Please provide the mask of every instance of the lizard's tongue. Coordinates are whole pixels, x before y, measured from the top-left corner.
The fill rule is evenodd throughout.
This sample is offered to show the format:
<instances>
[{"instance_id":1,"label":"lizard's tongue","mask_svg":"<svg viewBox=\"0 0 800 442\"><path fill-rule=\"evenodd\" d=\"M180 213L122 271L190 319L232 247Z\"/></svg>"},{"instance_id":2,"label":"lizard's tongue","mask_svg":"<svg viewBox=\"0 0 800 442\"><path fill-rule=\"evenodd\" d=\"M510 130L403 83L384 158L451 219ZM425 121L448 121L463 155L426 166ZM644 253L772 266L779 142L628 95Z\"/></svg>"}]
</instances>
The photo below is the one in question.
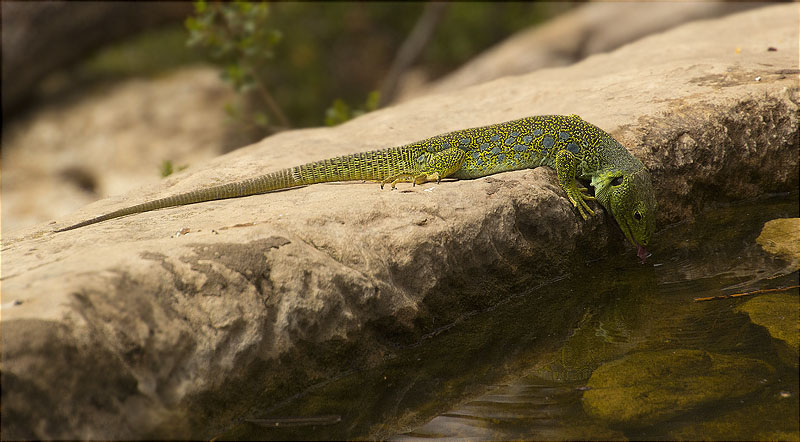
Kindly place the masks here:
<instances>
[{"instance_id":1,"label":"lizard's tongue","mask_svg":"<svg viewBox=\"0 0 800 442\"><path fill-rule=\"evenodd\" d=\"M649 254L646 249L642 246L637 244L637 255L641 261L643 264L649 255Z\"/></svg>"}]
</instances>

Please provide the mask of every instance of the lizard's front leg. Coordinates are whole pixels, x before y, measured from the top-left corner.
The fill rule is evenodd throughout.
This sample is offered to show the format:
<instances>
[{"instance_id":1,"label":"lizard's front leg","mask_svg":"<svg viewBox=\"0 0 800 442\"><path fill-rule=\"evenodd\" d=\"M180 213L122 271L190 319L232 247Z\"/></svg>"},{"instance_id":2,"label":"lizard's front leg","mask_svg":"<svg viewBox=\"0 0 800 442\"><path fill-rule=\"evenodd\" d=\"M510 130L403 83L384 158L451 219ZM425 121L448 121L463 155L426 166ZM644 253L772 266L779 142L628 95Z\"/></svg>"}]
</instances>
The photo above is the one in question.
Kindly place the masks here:
<instances>
[{"instance_id":1,"label":"lizard's front leg","mask_svg":"<svg viewBox=\"0 0 800 442\"><path fill-rule=\"evenodd\" d=\"M427 182L437 182L460 169L466 157L465 151L457 148L450 148L434 153L429 156L424 166L418 171L403 172L389 177L382 181L381 187L390 182L393 190L398 182L409 182L413 185L420 184Z\"/></svg>"},{"instance_id":2,"label":"lizard's front leg","mask_svg":"<svg viewBox=\"0 0 800 442\"><path fill-rule=\"evenodd\" d=\"M559 183L566 193L570 201L585 221L587 218L587 212L590 216L595 214L585 201L594 200L596 198L588 194L588 189L584 187L578 187L576 183L576 177L579 160L573 153L567 150L560 150L556 156L555 167Z\"/></svg>"}]
</instances>

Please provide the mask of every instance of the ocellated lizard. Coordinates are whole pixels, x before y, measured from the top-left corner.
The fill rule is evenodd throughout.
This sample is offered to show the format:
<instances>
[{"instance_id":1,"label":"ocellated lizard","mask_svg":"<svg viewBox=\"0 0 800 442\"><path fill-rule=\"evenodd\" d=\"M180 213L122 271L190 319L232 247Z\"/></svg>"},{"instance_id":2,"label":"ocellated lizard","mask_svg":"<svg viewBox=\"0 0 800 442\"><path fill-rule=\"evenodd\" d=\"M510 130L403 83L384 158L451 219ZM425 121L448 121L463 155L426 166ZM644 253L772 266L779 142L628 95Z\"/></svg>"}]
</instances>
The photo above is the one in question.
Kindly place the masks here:
<instances>
[{"instance_id":1,"label":"ocellated lizard","mask_svg":"<svg viewBox=\"0 0 800 442\"><path fill-rule=\"evenodd\" d=\"M643 246L648 244L654 231L656 203L649 173L642 163L606 132L574 115L566 116L554 115L531 117L483 127L459 130L402 146L336 157L281 170L241 181L210 187L147 202L118 210L56 231L61 232L131 214L219 199L240 197L323 182L362 180L381 181L381 187L389 183L392 189L400 182L420 184L445 178L470 179L507 171L545 166L555 169L560 184L570 201L584 219L595 214L586 202L595 199L614 216L627 239L636 246L639 257L643 260L648 255ZM576 178L591 180L596 196L591 196L586 188L576 185Z\"/></svg>"}]
</instances>

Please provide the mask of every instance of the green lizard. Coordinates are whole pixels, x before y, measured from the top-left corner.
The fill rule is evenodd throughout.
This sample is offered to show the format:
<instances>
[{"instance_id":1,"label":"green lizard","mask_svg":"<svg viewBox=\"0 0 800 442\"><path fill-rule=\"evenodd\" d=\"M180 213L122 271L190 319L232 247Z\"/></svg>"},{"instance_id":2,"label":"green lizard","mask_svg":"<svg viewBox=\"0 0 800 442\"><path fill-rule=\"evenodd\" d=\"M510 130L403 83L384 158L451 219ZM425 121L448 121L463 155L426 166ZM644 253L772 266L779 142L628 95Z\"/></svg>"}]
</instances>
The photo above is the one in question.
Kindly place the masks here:
<instances>
[{"instance_id":1,"label":"green lizard","mask_svg":"<svg viewBox=\"0 0 800 442\"><path fill-rule=\"evenodd\" d=\"M637 253L642 260L648 255L643 246L647 245L654 230L656 204L650 176L643 164L607 133L575 115L567 116L538 116L477 128L463 129L403 146L342 156L285 169L242 181L210 187L147 202L118 210L56 231L62 232L126 215L206 201L246 196L293 187L325 182L360 180L381 181L381 187L390 183L393 190L399 182L420 184L445 178L470 179L507 171L548 165L555 170L560 184L570 201L584 219L595 214L586 202L595 199L614 216L627 239L638 248ZM590 179L596 195L590 196L587 188L577 187L576 178Z\"/></svg>"}]
</instances>

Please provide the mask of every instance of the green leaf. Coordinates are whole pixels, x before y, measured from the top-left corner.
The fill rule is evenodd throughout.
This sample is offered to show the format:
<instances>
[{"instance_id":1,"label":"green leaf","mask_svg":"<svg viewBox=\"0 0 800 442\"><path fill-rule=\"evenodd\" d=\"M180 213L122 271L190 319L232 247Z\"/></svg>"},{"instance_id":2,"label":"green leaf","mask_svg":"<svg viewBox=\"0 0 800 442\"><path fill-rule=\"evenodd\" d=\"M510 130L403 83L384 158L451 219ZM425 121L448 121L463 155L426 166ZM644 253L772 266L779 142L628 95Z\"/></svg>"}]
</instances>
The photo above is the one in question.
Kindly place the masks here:
<instances>
[{"instance_id":1,"label":"green leaf","mask_svg":"<svg viewBox=\"0 0 800 442\"><path fill-rule=\"evenodd\" d=\"M172 162L168 160L164 160L159 167L162 178L164 178L172 174L173 172L173 166Z\"/></svg>"},{"instance_id":2,"label":"green leaf","mask_svg":"<svg viewBox=\"0 0 800 442\"><path fill-rule=\"evenodd\" d=\"M205 0L198 0L194 2L194 6L195 14L199 15L203 14L206 10L207 8L207 4Z\"/></svg>"},{"instance_id":3,"label":"green leaf","mask_svg":"<svg viewBox=\"0 0 800 442\"><path fill-rule=\"evenodd\" d=\"M380 98L380 92L377 90L373 90L368 94L365 105L365 109L368 113L377 109Z\"/></svg>"},{"instance_id":4,"label":"green leaf","mask_svg":"<svg viewBox=\"0 0 800 442\"><path fill-rule=\"evenodd\" d=\"M254 116L254 123L259 126L263 128L266 128L269 124L269 119L265 112L257 112Z\"/></svg>"},{"instance_id":5,"label":"green leaf","mask_svg":"<svg viewBox=\"0 0 800 442\"><path fill-rule=\"evenodd\" d=\"M343 123L351 118L349 106L341 99L335 99L331 107L326 110L325 123L326 126L334 126Z\"/></svg>"},{"instance_id":6,"label":"green leaf","mask_svg":"<svg viewBox=\"0 0 800 442\"><path fill-rule=\"evenodd\" d=\"M191 16L189 16L184 20L184 24L188 31L196 31L200 29L201 25L198 21L198 20Z\"/></svg>"},{"instance_id":7,"label":"green leaf","mask_svg":"<svg viewBox=\"0 0 800 442\"><path fill-rule=\"evenodd\" d=\"M226 114L235 119L240 117L239 116L239 111L232 103L228 102L224 104L224 110Z\"/></svg>"}]
</instances>

